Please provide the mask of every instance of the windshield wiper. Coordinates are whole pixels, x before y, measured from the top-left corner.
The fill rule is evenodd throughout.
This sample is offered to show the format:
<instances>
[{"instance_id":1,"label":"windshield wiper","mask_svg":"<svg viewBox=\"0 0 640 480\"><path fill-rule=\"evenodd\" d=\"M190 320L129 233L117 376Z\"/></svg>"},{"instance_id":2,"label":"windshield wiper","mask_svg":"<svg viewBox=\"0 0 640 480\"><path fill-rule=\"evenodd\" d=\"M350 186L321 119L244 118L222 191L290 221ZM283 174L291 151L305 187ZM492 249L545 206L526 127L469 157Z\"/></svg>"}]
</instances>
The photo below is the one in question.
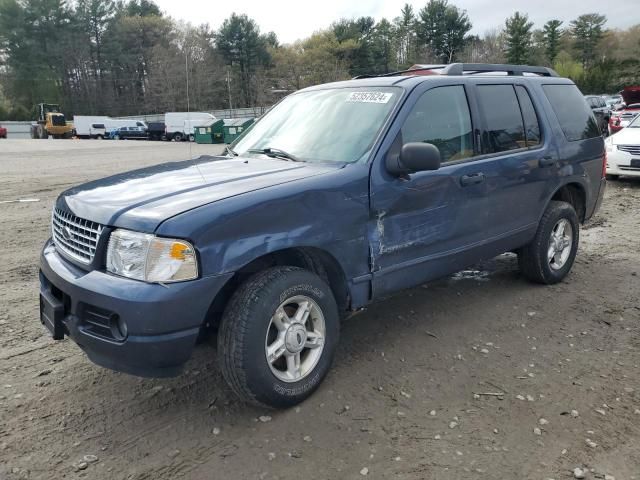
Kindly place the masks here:
<instances>
[{"instance_id":1,"label":"windshield wiper","mask_svg":"<svg viewBox=\"0 0 640 480\"><path fill-rule=\"evenodd\" d=\"M298 162L302 162L304 161L295 156L283 150L276 148L272 148L269 147L261 149L250 149L246 151L252 153L257 153L266 155L270 157L276 158L280 158L292 161Z\"/></svg>"}]
</instances>

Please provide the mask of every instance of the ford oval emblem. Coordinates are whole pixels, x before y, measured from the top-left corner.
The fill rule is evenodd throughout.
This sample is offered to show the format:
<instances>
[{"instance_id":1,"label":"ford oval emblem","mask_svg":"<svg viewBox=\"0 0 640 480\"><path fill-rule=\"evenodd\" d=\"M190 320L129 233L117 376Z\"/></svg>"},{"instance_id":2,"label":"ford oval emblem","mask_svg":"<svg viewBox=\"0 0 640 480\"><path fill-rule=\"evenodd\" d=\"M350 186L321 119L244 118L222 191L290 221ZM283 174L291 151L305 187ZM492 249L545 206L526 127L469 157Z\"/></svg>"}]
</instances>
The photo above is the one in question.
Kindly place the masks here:
<instances>
[{"instance_id":1,"label":"ford oval emblem","mask_svg":"<svg viewBox=\"0 0 640 480\"><path fill-rule=\"evenodd\" d=\"M62 234L65 240L69 241L72 240L73 236L71 229L67 226L65 226L62 230Z\"/></svg>"}]
</instances>

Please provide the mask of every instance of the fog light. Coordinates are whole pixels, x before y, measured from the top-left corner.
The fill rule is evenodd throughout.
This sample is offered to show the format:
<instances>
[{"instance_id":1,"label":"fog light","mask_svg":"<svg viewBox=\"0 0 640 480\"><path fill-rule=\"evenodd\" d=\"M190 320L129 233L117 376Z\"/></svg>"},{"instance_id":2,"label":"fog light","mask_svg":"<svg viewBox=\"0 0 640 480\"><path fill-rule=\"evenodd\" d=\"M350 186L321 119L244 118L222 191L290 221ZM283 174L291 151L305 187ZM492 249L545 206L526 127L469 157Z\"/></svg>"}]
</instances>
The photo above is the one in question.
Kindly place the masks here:
<instances>
[{"instance_id":1,"label":"fog light","mask_svg":"<svg viewBox=\"0 0 640 480\"><path fill-rule=\"evenodd\" d=\"M110 320L110 327L112 335L116 341L124 341L128 334L128 330L126 322L120 317L116 314L112 314Z\"/></svg>"}]
</instances>

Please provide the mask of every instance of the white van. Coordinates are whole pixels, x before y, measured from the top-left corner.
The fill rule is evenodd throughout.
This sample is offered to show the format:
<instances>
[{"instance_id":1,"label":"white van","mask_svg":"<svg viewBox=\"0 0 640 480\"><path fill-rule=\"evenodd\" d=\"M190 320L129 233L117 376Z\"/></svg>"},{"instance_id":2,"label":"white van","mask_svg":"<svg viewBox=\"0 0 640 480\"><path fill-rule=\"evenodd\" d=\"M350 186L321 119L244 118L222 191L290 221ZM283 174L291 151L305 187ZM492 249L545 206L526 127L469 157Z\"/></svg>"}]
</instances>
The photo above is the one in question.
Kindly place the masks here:
<instances>
[{"instance_id":1,"label":"white van","mask_svg":"<svg viewBox=\"0 0 640 480\"><path fill-rule=\"evenodd\" d=\"M73 122L77 137L82 138L104 138L106 130L105 122L111 119L106 116L73 116Z\"/></svg>"},{"instance_id":2,"label":"white van","mask_svg":"<svg viewBox=\"0 0 640 480\"><path fill-rule=\"evenodd\" d=\"M73 122L77 137L82 138L96 138L100 139L105 138L106 134L112 130L122 127L140 127L147 128L146 123L141 120L133 119L126 119L124 120L116 119L106 116L73 116Z\"/></svg>"},{"instance_id":3,"label":"white van","mask_svg":"<svg viewBox=\"0 0 640 480\"><path fill-rule=\"evenodd\" d=\"M124 127L142 127L146 129L148 127L144 121L136 119L116 119L110 118L104 122L107 130Z\"/></svg>"},{"instance_id":4,"label":"white van","mask_svg":"<svg viewBox=\"0 0 640 480\"><path fill-rule=\"evenodd\" d=\"M203 112L167 112L165 115L165 122L166 136L167 140L181 141L187 139L194 141L195 134L194 127L207 126L216 121L216 117L209 113Z\"/></svg>"}]
</instances>

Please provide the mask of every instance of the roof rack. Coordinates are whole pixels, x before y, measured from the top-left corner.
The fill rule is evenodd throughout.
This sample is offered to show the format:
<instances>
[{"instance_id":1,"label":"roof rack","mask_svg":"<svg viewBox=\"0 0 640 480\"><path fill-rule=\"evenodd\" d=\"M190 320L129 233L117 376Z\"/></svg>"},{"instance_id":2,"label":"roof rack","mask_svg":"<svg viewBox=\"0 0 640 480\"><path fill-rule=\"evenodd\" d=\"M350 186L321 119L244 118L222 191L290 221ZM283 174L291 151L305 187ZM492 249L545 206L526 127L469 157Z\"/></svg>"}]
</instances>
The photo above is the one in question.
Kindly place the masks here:
<instances>
[{"instance_id":1,"label":"roof rack","mask_svg":"<svg viewBox=\"0 0 640 480\"><path fill-rule=\"evenodd\" d=\"M385 77L422 72L431 72L431 74L435 74L451 76L479 74L482 73L503 72L510 76L521 76L527 73L535 74L541 76L556 77L560 76L552 69L547 67L520 65L498 64L466 63L447 64L427 65L417 64L408 69L379 75L360 75L353 78L356 79L378 77Z\"/></svg>"}]
</instances>

